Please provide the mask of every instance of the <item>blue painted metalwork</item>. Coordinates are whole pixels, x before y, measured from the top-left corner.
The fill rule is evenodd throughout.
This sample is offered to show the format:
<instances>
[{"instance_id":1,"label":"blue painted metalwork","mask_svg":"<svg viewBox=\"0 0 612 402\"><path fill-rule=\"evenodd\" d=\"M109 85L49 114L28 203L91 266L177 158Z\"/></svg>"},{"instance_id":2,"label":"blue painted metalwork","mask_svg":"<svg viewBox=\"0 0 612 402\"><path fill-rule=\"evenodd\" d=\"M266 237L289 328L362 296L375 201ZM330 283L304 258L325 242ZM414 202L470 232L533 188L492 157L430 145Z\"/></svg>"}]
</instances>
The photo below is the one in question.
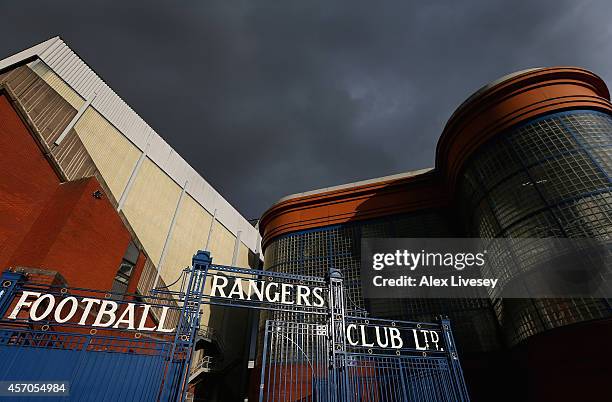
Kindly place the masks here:
<instances>
[{"instance_id":1,"label":"blue painted metalwork","mask_svg":"<svg viewBox=\"0 0 612 402\"><path fill-rule=\"evenodd\" d=\"M260 301L203 295L201 303L231 307L252 308L271 311L278 318L266 320L262 347L259 398L261 402L304 400L320 402L382 401L469 401L463 376L449 322L446 318L437 323L428 323L384 320L347 315L346 302L341 272L332 268L326 278L246 269L210 264L207 271L209 275L221 275L232 281L249 279L258 282L274 281L279 283L323 288L327 296L325 307L317 307L266 301ZM403 331L431 331L439 334L440 350L419 349L417 345L406 345L398 349L368 347L347 344L347 328L349 324L366 326L369 333L377 326L391 327Z\"/></svg>"},{"instance_id":2,"label":"blue painted metalwork","mask_svg":"<svg viewBox=\"0 0 612 402\"><path fill-rule=\"evenodd\" d=\"M194 256L192 267L183 272L183 285L180 292L173 292L166 289L151 290L151 296L124 294L87 289L51 286L28 281L24 274L6 271L2 273L0 295L0 381L68 381L70 385L69 401L185 401L187 382L196 332L199 326L199 311L208 267L212 260L207 252L200 252ZM145 332L125 328L109 329L79 325L74 322L31 321L28 317L7 318L9 308L23 290L50 294L59 299L70 296L95 298L113 301L120 306L130 303L139 306L146 304L150 306L150 319L158 319L160 310L165 307L168 312L166 322L177 328L171 333ZM23 401L40 399L37 397L19 397Z\"/></svg>"},{"instance_id":3,"label":"blue painted metalwork","mask_svg":"<svg viewBox=\"0 0 612 402\"><path fill-rule=\"evenodd\" d=\"M23 279L23 274L8 271L3 273L0 279L1 284L0 291L0 317L3 317L10 304L12 300L11 296L14 294L16 287L19 281Z\"/></svg>"},{"instance_id":4,"label":"blue painted metalwork","mask_svg":"<svg viewBox=\"0 0 612 402\"><path fill-rule=\"evenodd\" d=\"M284 319L267 320L265 324L261 370L260 401L303 400L327 402L374 401L469 401L449 322L445 318L439 323L424 323L382 320L347 315L341 271L332 269L326 278L312 277L213 265L210 253L199 250L175 284L181 283L178 291L168 287L152 290L150 296L138 296L87 289L56 287L27 281L23 274L8 272L2 274L0 297L0 380L31 381L70 381L70 401L185 401L195 339L200 323L200 304L208 304L269 310L283 315ZM107 330L70 323L32 321L22 315L13 320L6 319L8 309L20 292L27 291L47 292L57 298L80 296L110 300L120 304L150 304L153 317L160 317L154 313L166 307L170 312L167 319L175 329L170 333L145 333L126 328ZM324 306L307 306L271 301L223 298L204 294L206 279L213 274L241 280L270 281L323 289L328 297ZM423 330L441 334L440 349L424 351L414 344L391 349L346 341L348 325L362 326L362 334L382 326L400 331Z\"/></svg>"},{"instance_id":5,"label":"blue painted metalwork","mask_svg":"<svg viewBox=\"0 0 612 402\"><path fill-rule=\"evenodd\" d=\"M305 400L318 402L389 401L470 401L467 392L448 321L444 319L439 323L392 322L398 327L413 328L427 328L444 334L442 341L444 351L434 352L425 352L410 348L403 348L399 354L387 350L349 347L343 352L331 350L329 327L324 324L270 320L266 322L264 339L259 400L263 402L290 400ZM382 324L376 320L367 320L371 325ZM347 323L352 322L352 318L347 318Z\"/></svg>"}]
</instances>

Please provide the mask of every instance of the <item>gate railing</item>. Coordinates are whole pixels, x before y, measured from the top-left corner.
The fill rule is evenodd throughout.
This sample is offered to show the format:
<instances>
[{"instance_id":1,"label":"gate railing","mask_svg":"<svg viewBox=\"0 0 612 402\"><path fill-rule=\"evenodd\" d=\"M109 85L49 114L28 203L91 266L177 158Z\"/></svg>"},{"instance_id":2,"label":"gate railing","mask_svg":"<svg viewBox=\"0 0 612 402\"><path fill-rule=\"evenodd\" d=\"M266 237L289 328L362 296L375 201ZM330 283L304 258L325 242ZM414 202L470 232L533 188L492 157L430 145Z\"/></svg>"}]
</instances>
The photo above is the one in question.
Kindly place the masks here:
<instances>
[{"instance_id":1,"label":"gate railing","mask_svg":"<svg viewBox=\"0 0 612 402\"><path fill-rule=\"evenodd\" d=\"M184 401L187 391L202 304L269 310L270 319L265 322L260 375L259 401L302 400L332 402L367 401L469 401L449 321L443 318L439 323L396 321L348 316L345 304L343 281L341 271L333 270L324 278L214 265L208 252L200 251L193 257L192 266L183 271L180 285L151 290L150 295L126 295L96 290L54 286L27 281L23 273L3 272L0 290L0 355L4 364L0 369L0 380L10 380L12 375L25 375L23 370L18 372L20 356L34 359L41 353L52 359L63 356L68 371L62 375L74 382L71 391L96 399L92 392L107 396L112 391L130 400ZM109 390L96 389L101 369L109 376L121 376L128 361L131 367L125 374L133 377L133 384L121 377L112 380L124 388ZM213 360L194 362L194 369L210 369ZM123 357L100 360L101 352ZM41 369L36 380L50 374ZM210 285L208 294L203 293L208 280Z\"/></svg>"},{"instance_id":2,"label":"gate railing","mask_svg":"<svg viewBox=\"0 0 612 402\"><path fill-rule=\"evenodd\" d=\"M210 264L207 269L211 292L202 296L202 303L230 307L252 308L271 312L265 323L261 363L259 401L303 400L333 402L366 401L469 401L449 320L443 317L438 323L397 321L347 316L342 273L332 268L326 278L314 277L267 271L246 269Z\"/></svg>"},{"instance_id":3,"label":"gate railing","mask_svg":"<svg viewBox=\"0 0 612 402\"><path fill-rule=\"evenodd\" d=\"M330 350L329 326L325 324L271 320L266 320L261 367L259 400L264 402L302 400L322 402L345 401L378 401L382 402L401 401L469 401L448 323L445 318L439 323L423 323L381 320L369 320L346 318L347 328L359 324L357 333L354 329L348 329L346 352L333 354ZM393 332L395 345L391 345L389 335L385 336L383 328L398 330ZM331 355L336 359L332 367L329 362ZM399 339L407 343L401 346L397 343ZM430 343L426 346L426 334ZM375 334L378 327L380 338Z\"/></svg>"},{"instance_id":4,"label":"gate railing","mask_svg":"<svg viewBox=\"0 0 612 402\"><path fill-rule=\"evenodd\" d=\"M152 290L150 295L131 294L65 286L36 281L42 271L34 269L25 269L21 272L3 271L0 281L0 359L3 363L0 368L0 380L39 381L55 378L70 382L70 399L94 400L99 399L170 401L184 401L195 335L199 322L199 311L206 270L201 266L210 262L201 256L186 273L187 285L179 299L171 292ZM37 364L44 360L49 364Z\"/></svg>"}]
</instances>

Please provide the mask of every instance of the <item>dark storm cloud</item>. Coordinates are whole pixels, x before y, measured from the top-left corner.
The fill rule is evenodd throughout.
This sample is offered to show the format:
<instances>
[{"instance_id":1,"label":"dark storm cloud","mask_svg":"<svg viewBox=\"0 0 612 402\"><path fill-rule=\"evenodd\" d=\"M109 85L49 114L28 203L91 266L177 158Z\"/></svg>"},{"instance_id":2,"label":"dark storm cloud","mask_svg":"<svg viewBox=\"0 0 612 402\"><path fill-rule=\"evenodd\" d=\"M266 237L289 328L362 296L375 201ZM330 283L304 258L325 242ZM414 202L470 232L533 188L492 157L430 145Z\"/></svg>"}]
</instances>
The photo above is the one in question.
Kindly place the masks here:
<instances>
[{"instance_id":1,"label":"dark storm cloud","mask_svg":"<svg viewBox=\"0 0 612 402\"><path fill-rule=\"evenodd\" d=\"M585 66L612 83L612 30L610 26L611 2L547 1L460 1L428 2L242 1L215 2L173 3L142 2L139 6L128 1L110 7L107 2L23 2L3 7L0 54L7 55L55 35L61 35L152 127L248 218L258 216L277 199L290 193L431 166L437 140L448 117L456 107L478 87L502 75L525 68L555 65Z\"/></svg>"}]
</instances>

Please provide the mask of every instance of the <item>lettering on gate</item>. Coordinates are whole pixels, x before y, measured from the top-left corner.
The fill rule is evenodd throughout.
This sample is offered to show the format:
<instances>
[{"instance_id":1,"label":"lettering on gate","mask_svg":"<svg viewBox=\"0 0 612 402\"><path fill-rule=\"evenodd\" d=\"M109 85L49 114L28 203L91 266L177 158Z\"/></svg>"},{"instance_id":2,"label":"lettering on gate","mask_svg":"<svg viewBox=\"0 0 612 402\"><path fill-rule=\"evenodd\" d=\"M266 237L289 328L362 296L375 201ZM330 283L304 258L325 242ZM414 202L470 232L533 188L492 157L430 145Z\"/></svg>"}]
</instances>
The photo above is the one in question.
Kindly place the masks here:
<instances>
[{"instance_id":1,"label":"lettering on gate","mask_svg":"<svg viewBox=\"0 0 612 402\"><path fill-rule=\"evenodd\" d=\"M259 279L249 279L213 274L211 280L210 298L230 299L234 301L254 302L322 308L326 306L326 289L322 287L271 281ZM355 348L393 350L443 351L440 333L432 329L410 328L400 328L400 327L349 322L345 326L345 334L347 346Z\"/></svg>"},{"instance_id":2,"label":"lettering on gate","mask_svg":"<svg viewBox=\"0 0 612 402\"><path fill-rule=\"evenodd\" d=\"M316 286L308 286L299 284L268 281L257 279L246 279L212 274L211 297L276 304L291 305L320 308L325 306L324 292L324 288Z\"/></svg>"},{"instance_id":3,"label":"lettering on gate","mask_svg":"<svg viewBox=\"0 0 612 402\"><path fill-rule=\"evenodd\" d=\"M389 350L413 349L419 351L444 351L442 345L440 333L434 329L405 328L357 323L349 323L345 328L346 340L348 345L357 348L364 348Z\"/></svg>"},{"instance_id":4,"label":"lettering on gate","mask_svg":"<svg viewBox=\"0 0 612 402\"><path fill-rule=\"evenodd\" d=\"M28 309L28 318L32 321L54 321L58 323L70 323L84 326L89 325L95 327L128 329L140 331L150 331L166 333L173 332L176 328L166 328L169 307L162 306L157 325L147 325L147 321L152 305L137 303L118 303L114 301L85 297L78 299L74 296L62 297L56 300L56 295L30 291L23 291L12 311L6 318L16 320L22 310ZM321 308L326 306L326 288L292 283L287 283L255 279L234 278L222 275L212 275L210 297L248 302L255 302ZM433 329L412 328L374 324L348 320L345 326L345 335L347 346L356 349L374 349L386 351L412 350L421 351L444 351L440 333ZM89 316L95 310L95 316ZM120 305L126 306L121 310Z\"/></svg>"},{"instance_id":5,"label":"lettering on gate","mask_svg":"<svg viewBox=\"0 0 612 402\"><path fill-rule=\"evenodd\" d=\"M76 325L118 329L127 329L141 331L149 331L167 333L174 332L177 328L165 328L169 307L165 306L161 307L158 324L151 326L146 324L152 306L148 304L120 303L110 300L84 297L79 299L73 296L63 297L57 303L56 296L52 294L29 291L24 291L7 318L13 320L17 319L22 309L29 308L28 317L30 321L54 321L61 324L69 322ZM97 312L94 318L90 320L90 314L96 306ZM125 306L121 311L120 305Z\"/></svg>"}]
</instances>

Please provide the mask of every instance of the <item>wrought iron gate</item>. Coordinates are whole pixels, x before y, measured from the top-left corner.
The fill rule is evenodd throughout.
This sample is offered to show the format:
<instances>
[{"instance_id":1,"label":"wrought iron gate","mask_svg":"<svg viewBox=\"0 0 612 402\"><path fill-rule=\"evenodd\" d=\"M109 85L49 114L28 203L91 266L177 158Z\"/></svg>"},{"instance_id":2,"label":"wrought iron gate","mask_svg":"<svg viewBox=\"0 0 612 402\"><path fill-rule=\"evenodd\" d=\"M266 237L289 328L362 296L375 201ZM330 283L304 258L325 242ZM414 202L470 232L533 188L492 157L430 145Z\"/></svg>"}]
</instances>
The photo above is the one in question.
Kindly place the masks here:
<instances>
[{"instance_id":1,"label":"wrought iron gate","mask_svg":"<svg viewBox=\"0 0 612 402\"><path fill-rule=\"evenodd\" d=\"M199 323L199 309L206 271L199 269L190 269L186 277L185 286L179 297L164 289L153 291L151 296L119 293L52 285L46 282L38 282L22 272L3 272L0 282L0 380L18 383L66 383L67 391L61 399L75 401L183 401L187 388L187 375L191 359L194 335ZM20 395L19 400L38 400L40 395ZM116 318L124 318L124 322L109 326L111 314ZM107 322L97 321L101 310L105 310Z\"/></svg>"},{"instance_id":2,"label":"wrought iron gate","mask_svg":"<svg viewBox=\"0 0 612 402\"><path fill-rule=\"evenodd\" d=\"M268 311L269 319L263 321L263 341L261 345L259 402L292 401L335 402L366 401L370 402L415 401L469 401L449 321L443 317L438 323L395 321L349 316L345 307L342 276L339 270L332 270L326 278L236 268L210 264L207 269L208 276L222 280L213 279L211 294L203 296L203 302L215 305L254 308ZM319 305L307 304L303 296L300 304L299 292L278 298L257 298L246 290L245 280L250 288L262 294L273 285L277 288L299 287L320 290L325 302ZM218 293L214 291L220 281L227 290ZM239 297L236 288L245 293Z\"/></svg>"},{"instance_id":3,"label":"wrought iron gate","mask_svg":"<svg viewBox=\"0 0 612 402\"><path fill-rule=\"evenodd\" d=\"M260 360L260 401L367 402L400 401L469 401L449 322L444 318L438 323L401 322L350 316L346 313L341 272L333 270L327 278L312 277L213 265L209 252L199 251L192 260L192 266L184 269L179 290L157 289L149 296L56 286L29 280L22 273L6 272L2 274L0 295L0 381L70 381L70 400L123 401L185 401L196 329L200 326L201 303L267 311L270 316L264 321ZM104 314L115 317L102 323ZM73 305L67 316L64 306Z\"/></svg>"},{"instance_id":4,"label":"wrought iron gate","mask_svg":"<svg viewBox=\"0 0 612 402\"><path fill-rule=\"evenodd\" d=\"M424 351L408 347L391 352L379 347L349 346L346 353L337 354L331 367L328 326L324 324L266 320L259 400L263 402L282 401L377 401L469 401L456 352L452 348L452 336L448 321L443 319L441 324L428 324L409 322L378 320L350 317L346 322L359 323L370 329L384 326L403 330L422 329L444 333L445 340L440 339L440 344L448 345L449 349L442 345L440 351Z\"/></svg>"}]
</instances>

